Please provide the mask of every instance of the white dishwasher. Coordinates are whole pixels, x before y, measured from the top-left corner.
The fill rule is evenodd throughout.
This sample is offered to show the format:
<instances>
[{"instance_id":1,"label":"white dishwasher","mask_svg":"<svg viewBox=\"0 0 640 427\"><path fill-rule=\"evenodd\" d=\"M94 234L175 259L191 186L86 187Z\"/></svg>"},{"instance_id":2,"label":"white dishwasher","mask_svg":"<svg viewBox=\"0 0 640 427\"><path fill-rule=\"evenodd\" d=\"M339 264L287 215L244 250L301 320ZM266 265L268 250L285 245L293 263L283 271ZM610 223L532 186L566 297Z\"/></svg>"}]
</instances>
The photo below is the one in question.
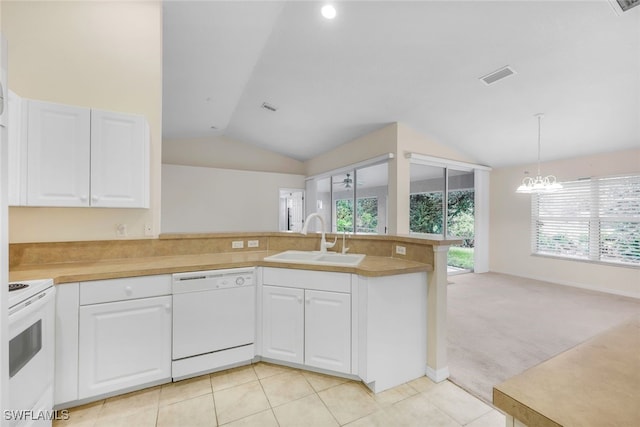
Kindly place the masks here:
<instances>
[{"instance_id":1,"label":"white dishwasher","mask_svg":"<svg viewBox=\"0 0 640 427\"><path fill-rule=\"evenodd\" d=\"M173 274L172 287L173 304L172 377L174 381L250 362L254 357L256 294L254 268L238 268Z\"/></svg>"}]
</instances>

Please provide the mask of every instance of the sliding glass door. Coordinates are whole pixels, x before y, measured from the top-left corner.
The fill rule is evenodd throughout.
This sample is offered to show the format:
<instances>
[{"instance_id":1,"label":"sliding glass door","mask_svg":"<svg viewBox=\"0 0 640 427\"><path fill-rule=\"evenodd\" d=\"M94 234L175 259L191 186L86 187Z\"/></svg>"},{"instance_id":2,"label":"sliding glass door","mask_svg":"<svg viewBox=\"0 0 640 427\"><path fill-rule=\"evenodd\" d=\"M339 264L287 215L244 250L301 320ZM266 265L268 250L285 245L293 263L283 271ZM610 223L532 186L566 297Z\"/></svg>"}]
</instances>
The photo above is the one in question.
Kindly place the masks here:
<instances>
[{"instance_id":1,"label":"sliding glass door","mask_svg":"<svg viewBox=\"0 0 640 427\"><path fill-rule=\"evenodd\" d=\"M410 232L429 235L436 237L450 237L463 239L463 244L451 248L449 254L449 263L450 271L473 271L474 221L474 171L457 170L453 168L412 163L410 173Z\"/></svg>"}]
</instances>

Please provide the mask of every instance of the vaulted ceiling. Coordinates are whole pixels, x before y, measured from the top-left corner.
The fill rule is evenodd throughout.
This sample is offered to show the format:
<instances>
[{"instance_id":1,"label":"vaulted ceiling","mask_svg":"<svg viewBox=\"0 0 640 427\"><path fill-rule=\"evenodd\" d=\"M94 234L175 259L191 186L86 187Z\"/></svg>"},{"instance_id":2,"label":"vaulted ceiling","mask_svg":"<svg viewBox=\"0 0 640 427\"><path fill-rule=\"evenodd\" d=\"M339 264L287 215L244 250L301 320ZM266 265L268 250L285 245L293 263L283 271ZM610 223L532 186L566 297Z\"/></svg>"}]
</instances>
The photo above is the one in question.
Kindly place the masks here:
<instances>
[{"instance_id":1,"label":"vaulted ceiling","mask_svg":"<svg viewBox=\"0 0 640 427\"><path fill-rule=\"evenodd\" d=\"M542 161L640 147L640 6L620 13L615 0L570 1L336 1L337 17L330 21L320 15L321 1L169 1L164 3L163 138L176 139L224 136L304 161L393 122L401 122L438 142L451 147L484 164L496 167L535 162L537 154L537 113L546 113L542 123ZM508 65L516 73L489 86L479 78ZM261 107L265 102L277 108L275 112Z\"/></svg>"}]
</instances>

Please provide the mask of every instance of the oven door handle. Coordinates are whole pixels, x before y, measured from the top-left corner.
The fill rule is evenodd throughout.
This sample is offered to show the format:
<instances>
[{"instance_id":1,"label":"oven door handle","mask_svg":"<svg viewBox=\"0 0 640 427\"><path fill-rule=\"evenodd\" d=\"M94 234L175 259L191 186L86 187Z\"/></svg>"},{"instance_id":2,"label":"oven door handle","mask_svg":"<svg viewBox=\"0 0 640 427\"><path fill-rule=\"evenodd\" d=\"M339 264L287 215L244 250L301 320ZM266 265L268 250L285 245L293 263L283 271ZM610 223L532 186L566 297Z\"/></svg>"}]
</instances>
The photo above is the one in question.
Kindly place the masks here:
<instances>
[{"instance_id":1,"label":"oven door handle","mask_svg":"<svg viewBox=\"0 0 640 427\"><path fill-rule=\"evenodd\" d=\"M52 299L54 298L55 292L55 288L51 287L40 293L39 293L9 309L9 323L18 322L35 312L48 303Z\"/></svg>"}]
</instances>

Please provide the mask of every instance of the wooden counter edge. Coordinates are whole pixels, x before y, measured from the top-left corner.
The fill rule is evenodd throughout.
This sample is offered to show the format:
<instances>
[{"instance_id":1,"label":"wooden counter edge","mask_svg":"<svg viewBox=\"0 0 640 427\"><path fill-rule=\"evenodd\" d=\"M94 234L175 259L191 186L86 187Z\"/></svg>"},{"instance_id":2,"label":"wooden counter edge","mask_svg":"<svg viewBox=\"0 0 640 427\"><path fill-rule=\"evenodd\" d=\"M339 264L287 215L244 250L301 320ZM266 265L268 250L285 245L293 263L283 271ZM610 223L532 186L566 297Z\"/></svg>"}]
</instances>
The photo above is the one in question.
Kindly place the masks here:
<instances>
[{"instance_id":1,"label":"wooden counter edge","mask_svg":"<svg viewBox=\"0 0 640 427\"><path fill-rule=\"evenodd\" d=\"M499 390L497 387L493 387L493 405L500 410L513 417L523 423L528 427L563 427L562 425L557 423L511 397Z\"/></svg>"},{"instance_id":2,"label":"wooden counter edge","mask_svg":"<svg viewBox=\"0 0 640 427\"><path fill-rule=\"evenodd\" d=\"M140 264L128 260L124 264L117 261L113 261L113 269L109 270L110 262L82 266L83 263L73 264L41 265L32 269L23 269L11 271L11 281L15 281L48 278L53 278L55 284L71 283L75 282L144 276L160 274L168 274L193 271L212 270L230 268L255 267L268 267L298 269L317 271L327 271L351 273L367 277L377 277L418 272L429 272L434 270L430 264L424 264L412 261L407 261L384 257L386 263L400 263L398 267L375 268L375 266L347 267L277 262L270 262L259 259L232 261L227 260L195 263L186 261L182 266L174 264L164 267L155 266L146 268L142 265L151 260L156 261L161 257L139 259ZM384 258L371 256L370 260L374 263L376 258ZM82 270L86 268L86 271L68 271L76 268ZM92 270L99 264L101 271ZM264 256L269 255L266 251Z\"/></svg>"}]
</instances>

